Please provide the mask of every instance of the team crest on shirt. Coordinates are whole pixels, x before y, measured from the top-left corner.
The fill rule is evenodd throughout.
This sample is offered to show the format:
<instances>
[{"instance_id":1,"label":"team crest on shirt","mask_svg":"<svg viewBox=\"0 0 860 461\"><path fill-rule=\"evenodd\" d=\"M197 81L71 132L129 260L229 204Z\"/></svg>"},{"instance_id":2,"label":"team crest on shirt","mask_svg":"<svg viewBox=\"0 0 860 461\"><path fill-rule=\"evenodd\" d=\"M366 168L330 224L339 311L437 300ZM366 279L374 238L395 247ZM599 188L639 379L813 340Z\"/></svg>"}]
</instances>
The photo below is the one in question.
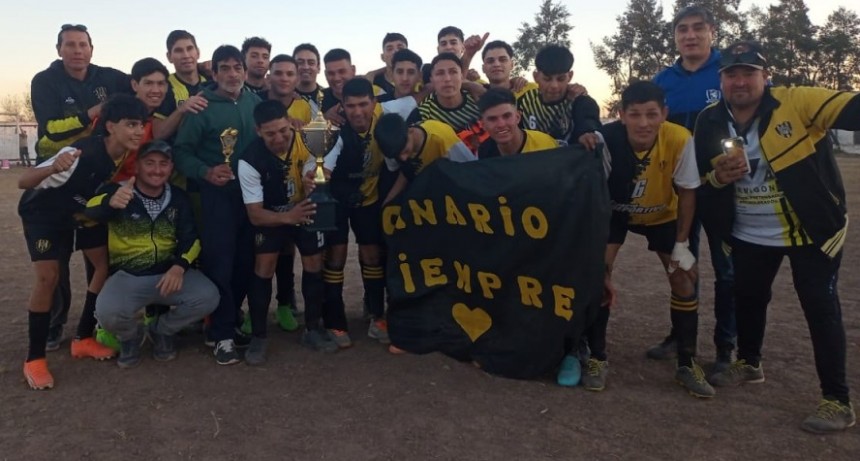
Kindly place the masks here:
<instances>
[{"instance_id":1,"label":"team crest on shirt","mask_svg":"<svg viewBox=\"0 0 860 461\"><path fill-rule=\"evenodd\" d=\"M35 246L36 250L40 253L44 253L48 251L51 247L51 243L49 240L45 239L40 239L35 242Z\"/></svg>"},{"instance_id":2,"label":"team crest on shirt","mask_svg":"<svg viewBox=\"0 0 860 461\"><path fill-rule=\"evenodd\" d=\"M68 105L73 105L77 102L76 101L73 97L70 96L66 98L64 102Z\"/></svg>"},{"instance_id":3,"label":"team crest on shirt","mask_svg":"<svg viewBox=\"0 0 860 461\"><path fill-rule=\"evenodd\" d=\"M720 100L721 96L721 91L718 89L707 89L706 92L706 102L707 104L711 104L716 102Z\"/></svg>"},{"instance_id":4,"label":"team crest on shirt","mask_svg":"<svg viewBox=\"0 0 860 461\"><path fill-rule=\"evenodd\" d=\"M256 233L255 236L254 240L256 248L257 247L261 247L266 239L262 233Z\"/></svg>"},{"instance_id":5,"label":"team crest on shirt","mask_svg":"<svg viewBox=\"0 0 860 461\"><path fill-rule=\"evenodd\" d=\"M776 132L781 136L785 138L790 138L792 134L792 124L788 121L784 121L775 127Z\"/></svg>"},{"instance_id":6,"label":"team crest on shirt","mask_svg":"<svg viewBox=\"0 0 860 461\"><path fill-rule=\"evenodd\" d=\"M106 88L100 86L100 87L95 88L94 93L96 97L100 102L104 102L106 101L108 97Z\"/></svg>"}]
</instances>

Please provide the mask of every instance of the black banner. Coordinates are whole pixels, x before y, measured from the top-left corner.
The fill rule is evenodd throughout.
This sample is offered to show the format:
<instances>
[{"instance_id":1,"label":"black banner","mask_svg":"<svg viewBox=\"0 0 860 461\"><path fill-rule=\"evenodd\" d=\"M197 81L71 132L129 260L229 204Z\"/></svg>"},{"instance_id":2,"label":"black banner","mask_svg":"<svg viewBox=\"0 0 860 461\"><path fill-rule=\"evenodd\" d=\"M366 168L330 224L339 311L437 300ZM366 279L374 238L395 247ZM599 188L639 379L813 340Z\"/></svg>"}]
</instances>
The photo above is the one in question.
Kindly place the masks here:
<instances>
[{"instance_id":1,"label":"black banner","mask_svg":"<svg viewBox=\"0 0 860 461\"><path fill-rule=\"evenodd\" d=\"M487 372L515 378L531 378L553 369L563 358L565 338L578 338L594 314L603 292L604 256L610 213L608 194L602 164L592 153L572 146L543 152L464 163L436 161L421 172L399 198L383 210L383 227L388 240L389 333L393 344L412 353L442 352L460 360L473 360Z\"/></svg>"}]
</instances>

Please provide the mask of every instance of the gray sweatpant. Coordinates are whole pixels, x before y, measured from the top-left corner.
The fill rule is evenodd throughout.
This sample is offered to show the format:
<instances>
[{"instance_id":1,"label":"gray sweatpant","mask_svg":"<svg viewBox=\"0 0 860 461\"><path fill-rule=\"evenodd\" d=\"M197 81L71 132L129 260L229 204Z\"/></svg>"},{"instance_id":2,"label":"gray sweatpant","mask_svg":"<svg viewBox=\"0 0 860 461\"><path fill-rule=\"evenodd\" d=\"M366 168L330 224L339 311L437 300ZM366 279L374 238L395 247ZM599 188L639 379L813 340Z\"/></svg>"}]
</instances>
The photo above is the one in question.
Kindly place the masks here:
<instances>
[{"instance_id":1,"label":"gray sweatpant","mask_svg":"<svg viewBox=\"0 0 860 461\"><path fill-rule=\"evenodd\" d=\"M168 313L160 315L154 328L157 333L165 335L173 335L192 323L201 319L213 311L218 305L220 298L218 289L207 277L197 270L190 269L185 272L181 290L166 297L162 296L156 286L163 275L135 276L123 271L118 271L109 277L97 299L95 315L101 326L122 341L134 340L139 331L135 314L149 304L158 304L174 306Z\"/></svg>"}]
</instances>

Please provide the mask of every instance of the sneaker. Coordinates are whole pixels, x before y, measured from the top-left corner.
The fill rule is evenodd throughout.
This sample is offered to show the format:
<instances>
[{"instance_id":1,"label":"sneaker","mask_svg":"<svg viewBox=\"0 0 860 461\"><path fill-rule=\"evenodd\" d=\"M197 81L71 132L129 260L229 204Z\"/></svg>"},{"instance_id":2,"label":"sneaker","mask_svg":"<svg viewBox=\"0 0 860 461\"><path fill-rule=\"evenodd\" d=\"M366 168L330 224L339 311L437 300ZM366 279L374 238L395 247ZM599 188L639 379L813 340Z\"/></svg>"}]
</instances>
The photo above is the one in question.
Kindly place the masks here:
<instances>
[{"instance_id":1,"label":"sneaker","mask_svg":"<svg viewBox=\"0 0 860 461\"><path fill-rule=\"evenodd\" d=\"M847 428L854 426L856 422L856 416L851 404L845 404L836 400L825 399L821 400L815 412L804 420L801 425L801 429L808 432L819 434L831 433L845 430Z\"/></svg>"},{"instance_id":2,"label":"sneaker","mask_svg":"<svg viewBox=\"0 0 860 461\"><path fill-rule=\"evenodd\" d=\"M214 351L214 354L216 359L216 363L220 365L231 365L241 362L233 340L231 339L218 341Z\"/></svg>"},{"instance_id":3,"label":"sneaker","mask_svg":"<svg viewBox=\"0 0 860 461\"><path fill-rule=\"evenodd\" d=\"M741 359L732 363L729 368L722 372L712 375L709 380L711 384L718 387L735 386L745 383L761 383L765 381L762 366L754 367L748 364L745 360Z\"/></svg>"},{"instance_id":4,"label":"sneaker","mask_svg":"<svg viewBox=\"0 0 860 461\"><path fill-rule=\"evenodd\" d=\"M668 360L675 359L677 355L677 343L674 337L668 335L662 342L649 348L646 352L647 358L655 360Z\"/></svg>"},{"instance_id":5,"label":"sneaker","mask_svg":"<svg viewBox=\"0 0 860 461\"><path fill-rule=\"evenodd\" d=\"M569 387L573 387L579 384L581 377L581 362L577 356L570 355L566 355L562 361L560 367L557 377L557 382L560 386Z\"/></svg>"},{"instance_id":6,"label":"sneaker","mask_svg":"<svg viewBox=\"0 0 860 461\"><path fill-rule=\"evenodd\" d=\"M89 338L77 339L74 339L71 343L70 349L72 358L92 358L96 360L106 360L112 358L116 355L116 350L98 343L94 338L90 337Z\"/></svg>"},{"instance_id":7,"label":"sneaker","mask_svg":"<svg viewBox=\"0 0 860 461\"><path fill-rule=\"evenodd\" d=\"M175 359L177 354L176 352L173 335L166 335L157 333L151 323L148 329L148 333L153 343L152 357L157 361L165 362Z\"/></svg>"},{"instance_id":8,"label":"sneaker","mask_svg":"<svg viewBox=\"0 0 860 461\"><path fill-rule=\"evenodd\" d=\"M350 337L347 331L343 330L335 329L327 329L328 336L340 349L344 349L352 347L352 342Z\"/></svg>"},{"instance_id":9,"label":"sneaker","mask_svg":"<svg viewBox=\"0 0 860 461\"><path fill-rule=\"evenodd\" d=\"M600 391L604 390L609 366L608 361L602 361L591 357L586 364L586 373L581 378L581 384L586 390L593 391Z\"/></svg>"},{"instance_id":10,"label":"sneaker","mask_svg":"<svg viewBox=\"0 0 860 461\"><path fill-rule=\"evenodd\" d=\"M111 333L100 326L96 326L95 337L97 342L116 351L120 351L120 343L116 336Z\"/></svg>"},{"instance_id":11,"label":"sneaker","mask_svg":"<svg viewBox=\"0 0 860 461\"><path fill-rule=\"evenodd\" d=\"M251 343L252 337L250 334L246 334L239 329L236 329L234 339L234 344L236 348L243 349L249 347L250 343Z\"/></svg>"},{"instance_id":12,"label":"sneaker","mask_svg":"<svg viewBox=\"0 0 860 461\"><path fill-rule=\"evenodd\" d=\"M319 330L306 330L303 334L301 340L301 344L311 349L316 351L332 353L337 351L339 348L337 344L326 334Z\"/></svg>"},{"instance_id":13,"label":"sneaker","mask_svg":"<svg viewBox=\"0 0 860 461\"><path fill-rule=\"evenodd\" d=\"M30 361L24 363L23 370L24 375L30 387L35 390L52 389L54 384L54 379L48 369L46 359L41 358Z\"/></svg>"},{"instance_id":14,"label":"sneaker","mask_svg":"<svg viewBox=\"0 0 860 461\"><path fill-rule=\"evenodd\" d=\"M367 334L369 338L377 340L380 344L390 344L390 341L387 328L387 321L384 319L371 320Z\"/></svg>"},{"instance_id":15,"label":"sneaker","mask_svg":"<svg viewBox=\"0 0 860 461\"><path fill-rule=\"evenodd\" d=\"M255 366L264 364L266 361L266 354L268 342L266 338L253 337L245 354L245 361L247 365Z\"/></svg>"},{"instance_id":16,"label":"sneaker","mask_svg":"<svg viewBox=\"0 0 860 461\"><path fill-rule=\"evenodd\" d=\"M692 362L692 366L683 366L677 367L675 375L675 380L692 395L699 398L711 398L715 395L715 391L705 378L704 372L697 363Z\"/></svg>"},{"instance_id":17,"label":"sneaker","mask_svg":"<svg viewBox=\"0 0 860 461\"><path fill-rule=\"evenodd\" d=\"M275 313L276 319L281 329L289 332L297 330L299 325L294 315L292 304L286 304L284 305L279 305L276 309Z\"/></svg>"},{"instance_id":18,"label":"sneaker","mask_svg":"<svg viewBox=\"0 0 860 461\"><path fill-rule=\"evenodd\" d=\"M239 331L243 334L248 336L252 334L252 325L250 317L250 315L245 315L242 323L240 327L239 326Z\"/></svg>"},{"instance_id":19,"label":"sneaker","mask_svg":"<svg viewBox=\"0 0 860 461\"><path fill-rule=\"evenodd\" d=\"M145 337L142 333L142 327L139 327L139 332L137 337L126 341L122 341L119 358L117 360L117 365L122 369L132 368L138 365L141 361L141 347L145 341Z\"/></svg>"},{"instance_id":20,"label":"sneaker","mask_svg":"<svg viewBox=\"0 0 860 461\"><path fill-rule=\"evenodd\" d=\"M50 328L46 344L46 352L51 352L55 351L59 349L64 338L63 335L63 325L59 325Z\"/></svg>"}]
</instances>

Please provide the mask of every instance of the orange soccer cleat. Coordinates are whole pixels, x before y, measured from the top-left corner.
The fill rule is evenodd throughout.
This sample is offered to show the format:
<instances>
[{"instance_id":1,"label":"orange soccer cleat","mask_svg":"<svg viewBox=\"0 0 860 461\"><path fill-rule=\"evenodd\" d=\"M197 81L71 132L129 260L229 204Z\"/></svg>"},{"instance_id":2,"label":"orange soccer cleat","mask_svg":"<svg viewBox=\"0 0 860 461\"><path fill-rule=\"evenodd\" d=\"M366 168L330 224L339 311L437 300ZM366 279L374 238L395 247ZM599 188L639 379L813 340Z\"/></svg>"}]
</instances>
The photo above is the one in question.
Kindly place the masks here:
<instances>
[{"instance_id":1,"label":"orange soccer cleat","mask_svg":"<svg viewBox=\"0 0 860 461\"><path fill-rule=\"evenodd\" d=\"M71 344L71 354L73 358L92 358L98 360L106 360L114 357L117 352L113 349L99 343L93 338L78 339L74 339Z\"/></svg>"},{"instance_id":2,"label":"orange soccer cleat","mask_svg":"<svg viewBox=\"0 0 860 461\"><path fill-rule=\"evenodd\" d=\"M49 389L53 387L54 383L53 377L49 371L47 366L47 362L45 358L29 361L24 363L23 370L24 375L30 387L35 390Z\"/></svg>"}]
</instances>

